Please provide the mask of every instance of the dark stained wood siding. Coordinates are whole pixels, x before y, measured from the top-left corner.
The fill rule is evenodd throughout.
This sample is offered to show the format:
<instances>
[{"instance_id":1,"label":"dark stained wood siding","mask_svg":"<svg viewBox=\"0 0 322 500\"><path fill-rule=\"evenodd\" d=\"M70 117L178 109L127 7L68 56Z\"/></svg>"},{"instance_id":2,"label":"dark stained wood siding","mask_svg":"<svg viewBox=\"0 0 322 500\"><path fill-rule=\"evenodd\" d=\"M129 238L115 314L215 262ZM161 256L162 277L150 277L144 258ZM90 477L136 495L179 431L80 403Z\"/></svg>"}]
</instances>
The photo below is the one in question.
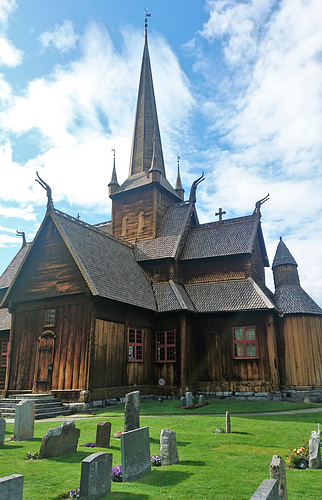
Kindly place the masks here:
<instances>
[{"instance_id":1,"label":"dark stained wood siding","mask_svg":"<svg viewBox=\"0 0 322 500\"><path fill-rule=\"evenodd\" d=\"M3 390L5 386L6 368L7 367L1 367L0 365L0 390ZM2 342L9 342L9 335L10 331L8 330L3 330L5 331L0 331L0 354L1 352L1 346Z\"/></svg>"},{"instance_id":2,"label":"dark stained wood siding","mask_svg":"<svg viewBox=\"0 0 322 500\"><path fill-rule=\"evenodd\" d=\"M265 285L265 271L263 258L262 253L260 246L258 235L257 234L254 243L254 247L251 258L250 274L254 281L261 285Z\"/></svg>"},{"instance_id":3,"label":"dark stained wood siding","mask_svg":"<svg viewBox=\"0 0 322 500\"><path fill-rule=\"evenodd\" d=\"M51 378L51 389L58 390L87 389L88 354L91 326L92 308L91 304L84 296L84 300L79 298L74 302L70 299L64 304L58 303L54 299L40 308L16 311L15 314L11 348L12 352L8 388L10 390L27 390L40 389L34 385L35 371L37 367L37 361L39 341L39 336L46 330L51 330L55 335L53 368ZM45 309L55 308L56 314L56 322L54 327L44 327Z\"/></svg>"},{"instance_id":4,"label":"dark stained wood siding","mask_svg":"<svg viewBox=\"0 0 322 500\"><path fill-rule=\"evenodd\" d=\"M322 317L310 315L286 315L280 321L280 334L278 338L278 347L280 363L281 381L282 387L286 389L302 388L303 389L322 388L322 367L321 363L322 355Z\"/></svg>"},{"instance_id":5,"label":"dark stained wood siding","mask_svg":"<svg viewBox=\"0 0 322 500\"><path fill-rule=\"evenodd\" d=\"M231 257L213 258L203 259L198 261L194 260L190 261L180 261L180 268L183 283L211 282L220 280L237 279L241 279L249 276L249 256L233 256Z\"/></svg>"},{"instance_id":6,"label":"dark stained wood siding","mask_svg":"<svg viewBox=\"0 0 322 500\"><path fill-rule=\"evenodd\" d=\"M169 207L178 201L170 194L153 184L124 193L113 198L112 215L112 233L113 235L126 241L132 243L136 240L143 240L155 237L159 229L163 219ZM139 216L140 212L144 212L144 224L142 230L139 232ZM123 217L127 217L127 230L126 234L122 235L122 221Z\"/></svg>"},{"instance_id":7,"label":"dark stained wood siding","mask_svg":"<svg viewBox=\"0 0 322 500\"><path fill-rule=\"evenodd\" d=\"M68 294L83 293L86 291L86 283L63 240L57 230L52 220L48 217L45 222L40 235L35 242L19 275L14 285L14 302L21 302L27 300L34 300Z\"/></svg>"}]
</instances>

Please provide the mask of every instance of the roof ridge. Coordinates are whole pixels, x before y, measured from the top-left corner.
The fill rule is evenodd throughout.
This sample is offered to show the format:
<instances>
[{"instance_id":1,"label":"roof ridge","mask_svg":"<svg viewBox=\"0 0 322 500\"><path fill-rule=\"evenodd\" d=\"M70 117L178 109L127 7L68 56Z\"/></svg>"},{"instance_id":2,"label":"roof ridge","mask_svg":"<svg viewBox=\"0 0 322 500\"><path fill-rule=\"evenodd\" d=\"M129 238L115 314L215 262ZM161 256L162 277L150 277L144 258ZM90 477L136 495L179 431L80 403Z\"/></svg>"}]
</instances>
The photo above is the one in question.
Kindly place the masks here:
<instances>
[{"instance_id":1,"label":"roof ridge","mask_svg":"<svg viewBox=\"0 0 322 500\"><path fill-rule=\"evenodd\" d=\"M206 229L209 227L227 225L238 222L242 222L249 219L250 220L255 219L254 215L252 213L251 215L238 217L236 218L224 219L220 221L214 221L196 225L192 228L195 230L200 229Z\"/></svg>"}]
</instances>

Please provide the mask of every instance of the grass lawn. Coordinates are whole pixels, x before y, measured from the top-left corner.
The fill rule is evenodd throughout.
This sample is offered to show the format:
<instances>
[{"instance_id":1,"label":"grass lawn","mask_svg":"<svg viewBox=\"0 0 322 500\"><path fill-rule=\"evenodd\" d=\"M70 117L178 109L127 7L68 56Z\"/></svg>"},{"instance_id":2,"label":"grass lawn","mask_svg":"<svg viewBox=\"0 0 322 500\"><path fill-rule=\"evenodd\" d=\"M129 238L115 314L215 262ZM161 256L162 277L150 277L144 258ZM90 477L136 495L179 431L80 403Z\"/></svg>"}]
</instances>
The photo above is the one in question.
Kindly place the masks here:
<instances>
[{"instance_id":1,"label":"grass lawn","mask_svg":"<svg viewBox=\"0 0 322 500\"><path fill-rule=\"evenodd\" d=\"M143 401L140 422L141 426L149 426L151 455L159 454L159 439L162 428L170 428L176 432L180 463L175 465L152 468L152 472L130 483L112 483L112 492L105 498L118 500L125 499L134 500L163 498L168 499L187 498L229 500L249 500L263 479L269 478L269 466L273 454L279 454L285 459L291 448L299 447L310 438L311 430L317 430L317 423L322 421L322 412L301 414L256 416L252 415L231 416L232 434L213 434L218 424L225 428L225 420L224 416L200 415L200 410L181 411L182 417L172 416L173 401L168 400L163 403ZM90 454L97 451L113 452L113 466L120 464L120 440L111 438L111 445L109 449L95 448L85 448L85 443L95 440L97 422L104 420L110 420L112 424L112 434L118 430L123 431L123 417L113 407L103 413L107 417L77 419L77 425L81 430L78 449L76 453L55 458L33 461L26 461L25 456L28 451L39 450L43 434L51 427L57 427L61 421L49 422L36 421L34 440L6 443L0 449L0 477L16 473L24 475L24 500L43 500L67 498L70 490L79 486L80 480L81 461ZM289 469L287 473L287 485L289 498L317 500L321 500L322 470L301 470ZM244 402L217 400L209 406L220 404L221 409L217 413L222 413L227 409L233 413L231 403L248 403L249 412L258 411L251 402ZM144 416L144 407L156 415L156 409L163 407L163 416ZM6 436L13 434L13 423L7 423ZM275 403L265 402L265 412L270 407L277 412ZM290 409L292 404L284 403L282 409ZM234 413L241 413L240 408Z\"/></svg>"}]
</instances>

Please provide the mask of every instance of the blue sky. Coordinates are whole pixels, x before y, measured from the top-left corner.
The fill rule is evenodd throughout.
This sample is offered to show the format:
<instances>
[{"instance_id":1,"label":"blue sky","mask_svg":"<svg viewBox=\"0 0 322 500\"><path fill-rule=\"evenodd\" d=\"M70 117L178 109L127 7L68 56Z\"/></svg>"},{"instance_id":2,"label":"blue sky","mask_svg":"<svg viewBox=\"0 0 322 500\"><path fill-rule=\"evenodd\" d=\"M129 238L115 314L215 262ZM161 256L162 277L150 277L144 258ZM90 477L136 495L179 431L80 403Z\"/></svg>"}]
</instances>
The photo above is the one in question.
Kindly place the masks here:
<instances>
[{"instance_id":1,"label":"blue sky","mask_svg":"<svg viewBox=\"0 0 322 500\"><path fill-rule=\"evenodd\" d=\"M200 222L216 220L215 214L221 206L228 218L251 214L257 201L270 193L270 199L262 206L262 226L271 263L281 235L298 263L302 287L322 306L322 273L321 262L322 230L320 220L322 213L322 92L322 4L320 0L151 0L149 4L149 45L159 119L168 179L174 185L176 174L176 158L179 154L182 180L187 196L193 180L205 170L206 180L198 187L197 206ZM121 183L127 176L143 41L145 1L132 0L0 0L0 274L20 247L21 242L15 230L25 231L30 242L43 218L46 207L45 191L35 182L36 170L52 188L55 207L90 223L109 221L111 207L107 186L111 175L112 151L115 147L118 179ZM272 288L271 270L267 270L267 283Z\"/></svg>"}]
</instances>

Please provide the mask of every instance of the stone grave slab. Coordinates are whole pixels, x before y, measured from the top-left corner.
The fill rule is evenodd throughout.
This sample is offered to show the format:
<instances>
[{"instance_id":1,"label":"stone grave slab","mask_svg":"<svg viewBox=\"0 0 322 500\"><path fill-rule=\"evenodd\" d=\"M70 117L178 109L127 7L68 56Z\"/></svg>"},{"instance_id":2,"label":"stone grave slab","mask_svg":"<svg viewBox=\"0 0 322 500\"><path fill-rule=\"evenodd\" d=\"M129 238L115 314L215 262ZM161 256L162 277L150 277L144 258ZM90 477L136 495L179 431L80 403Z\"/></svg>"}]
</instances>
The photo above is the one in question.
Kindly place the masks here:
<instances>
[{"instance_id":1,"label":"stone grave slab","mask_svg":"<svg viewBox=\"0 0 322 500\"><path fill-rule=\"evenodd\" d=\"M230 416L228 411L226 411L226 433L231 433L231 421Z\"/></svg>"},{"instance_id":2,"label":"stone grave slab","mask_svg":"<svg viewBox=\"0 0 322 500\"><path fill-rule=\"evenodd\" d=\"M80 429L76 428L74 420L70 422L64 422L56 428L51 428L43 437L40 449L39 455L39 459L48 458L64 454L76 452L79 438L80 434Z\"/></svg>"},{"instance_id":3,"label":"stone grave slab","mask_svg":"<svg viewBox=\"0 0 322 500\"><path fill-rule=\"evenodd\" d=\"M275 479L278 481L279 499L282 500L288 500L287 488L286 481L286 475L284 463L282 458L278 455L273 455L269 470L270 474L270 479Z\"/></svg>"},{"instance_id":4,"label":"stone grave slab","mask_svg":"<svg viewBox=\"0 0 322 500\"><path fill-rule=\"evenodd\" d=\"M184 408L186 405L186 401L185 397L180 397L180 408Z\"/></svg>"},{"instance_id":5,"label":"stone grave slab","mask_svg":"<svg viewBox=\"0 0 322 500\"><path fill-rule=\"evenodd\" d=\"M23 496L23 486L24 476L17 474L13 474L11 475L0 478L0 499L5 500L22 500Z\"/></svg>"},{"instance_id":6,"label":"stone grave slab","mask_svg":"<svg viewBox=\"0 0 322 500\"><path fill-rule=\"evenodd\" d=\"M278 481L273 479L265 479L257 489L253 495L251 496L250 500L280 500L279 494L278 491Z\"/></svg>"},{"instance_id":7,"label":"stone grave slab","mask_svg":"<svg viewBox=\"0 0 322 500\"><path fill-rule=\"evenodd\" d=\"M176 433L169 429L162 429L160 437L160 445L161 465L171 465L179 462L179 458L178 453L176 439Z\"/></svg>"},{"instance_id":8,"label":"stone grave slab","mask_svg":"<svg viewBox=\"0 0 322 500\"><path fill-rule=\"evenodd\" d=\"M205 402L205 396L203 395L199 395L199 399L198 402L199 406L204 406Z\"/></svg>"},{"instance_id":9,"label":"stone grave slab","mask_svg":"<svg viewBox=\"0 0 322 500\"><path fill-rule=\"evenodd\" d=\"M121 456L122 476L123 482L129 482L151 471L150 452L149 430L148 426L143 428L137 429L121 434Z\"/></svg>"},{"instance_id":10,"label":"stone grave slab","mask_svg":"<svg viewBox=\"0 0 322 500\"><path fill-rule=\"evenodd\" d=\"M319 431L318 433L312 430L311 436L309 440L309 468L312 469L322 469L321 456L320 435Z\"/></svg>"},{"instance_id":11,"label":"stone grave slab","mask_svg":"<svg viewBox=\"0 0 322 500\"><path fill-rule=\"evenodd\" d=\"M24 440L33 439L34 431L35 409L35 402L30 400L21 400L16 406L15 411L14 434L14 439L19 441Z\"/></svg>"},{"instance_id":12,"label":"stone grave slab","mask_svg":"<svg viewBox=\"0 0 322 500\"><path fill-rule=\"evenodd\" d=\"M3 446L5 438L6 420L4 418L0 418L0 446Z\"/></svg>"},{"instance_id":13,"label":"stone grave slab","mask_svg":"<svg viewBox=\"0 0 322 500\"><path fill-rule=\"evenodd\" d=\"M108 448L110 445L111 427L111 423L109 422L100 422L97 424L96 437L96 441L95 443L97 447Z\"/></svg>"},{"instance_id":14,"label":"stone grave slab","mask_svg":"<svg viewBox=\"0 0 322 500\"><path fill-rule=\"evenodd\" d=\"M140 391L133 391L133 392L126 394L125 403L124 426L124 432L127 432L136 429L140 428L139 416L140 412Z\"/></svg>"},{"instance_id":15,"label":"stone grave slab","mask_svg":"<svg viewBox=\"0 0 322 500\"><path fill-rule=\"evenodd\" d=\"M191 392L186 392L185 395L186 402L186 406L192 406L193 402L193 396Z\"/></svg>"},{"instance_id":16,"label":"stone grave slab","mask_svg":"<svg viewBox=\"0 0 322 500\"><path fill-rule=\"evenodd\" d=\"M80 487L80 498L92 499L92 500L101 498L111 491L112 456L112 453L98 452L89 456L82 461Z\"/></svg>"}]
</instances>

